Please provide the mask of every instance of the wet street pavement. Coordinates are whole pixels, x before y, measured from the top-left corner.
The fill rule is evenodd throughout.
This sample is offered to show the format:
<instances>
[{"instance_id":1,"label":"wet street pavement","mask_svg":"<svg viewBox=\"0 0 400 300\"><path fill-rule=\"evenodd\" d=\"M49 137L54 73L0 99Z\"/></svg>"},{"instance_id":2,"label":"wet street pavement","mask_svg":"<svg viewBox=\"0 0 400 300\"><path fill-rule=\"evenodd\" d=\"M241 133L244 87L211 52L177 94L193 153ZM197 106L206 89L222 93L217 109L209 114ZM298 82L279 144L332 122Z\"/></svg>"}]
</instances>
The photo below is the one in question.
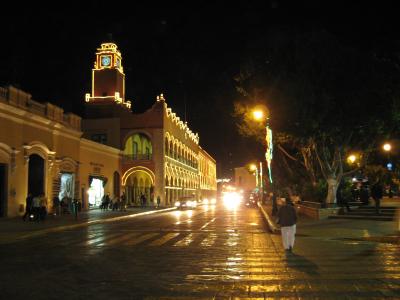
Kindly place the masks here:
<instances>
[{"instance_id":1,"label":"wet street pavement","mask_svg":"<svg viewBox=\"0 0 400 300\"><path fill-rule=\"evenodd\" d=\"M194 210L178 211L169 211L82 226L66 227L62 230L29 236L23 239L12 239L0 245L0 299L362 299L400 299L400 245L395 242L384 242L375 240L338 238L305 224L303 230L300 225L293 254L284 254L279 235L270 234L258 209L254 208L229 208L218 206L201 206ZM328 232L347 223L339 220L329 222Z\"/></svg>"}]
</instances>

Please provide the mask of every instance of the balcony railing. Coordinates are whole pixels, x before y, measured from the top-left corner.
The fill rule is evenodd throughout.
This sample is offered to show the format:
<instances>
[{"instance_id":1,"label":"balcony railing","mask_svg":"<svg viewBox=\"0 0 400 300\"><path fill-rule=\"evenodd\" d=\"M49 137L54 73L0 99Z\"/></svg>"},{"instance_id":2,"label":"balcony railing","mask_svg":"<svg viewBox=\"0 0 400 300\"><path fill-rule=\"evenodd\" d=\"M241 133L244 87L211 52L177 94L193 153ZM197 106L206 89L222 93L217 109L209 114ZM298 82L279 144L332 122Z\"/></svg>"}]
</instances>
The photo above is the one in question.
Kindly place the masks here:
<instances>
[{"instance_id":1,"label":"balcony railing","mask_svg":"<svg viewBox=\"0 0 400 300\"><path fill-rule=\"evenodd\" d=\"M152 154L124 154L124 160L132 161L135 160L152 160Z\"/></svg>"}]
</instances>

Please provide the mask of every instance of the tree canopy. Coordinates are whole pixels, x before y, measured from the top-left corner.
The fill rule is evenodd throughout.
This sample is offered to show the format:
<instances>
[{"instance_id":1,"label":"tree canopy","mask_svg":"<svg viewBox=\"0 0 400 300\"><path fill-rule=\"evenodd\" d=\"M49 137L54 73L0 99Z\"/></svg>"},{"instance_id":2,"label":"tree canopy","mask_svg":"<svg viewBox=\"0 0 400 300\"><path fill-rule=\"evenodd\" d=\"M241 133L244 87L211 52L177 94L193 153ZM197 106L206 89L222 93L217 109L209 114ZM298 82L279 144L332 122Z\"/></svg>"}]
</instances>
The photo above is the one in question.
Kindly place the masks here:
<instances>
[{"instance_id":1,"label":"tree canopy","mask_svg":"<svg viewBox=\"0 0 400 300\"><path fill-rule=\"evenodd\" d=\"M275 143L282 155L278 157L300 164L300 170L307 173L307 177L314 186L321 179L340 179L343 173L345 155L351 150L358 149L365 154L376 149L377 145L398 129L400 118L399 104L400 74L398 66L392 61L378 56L372 52L345 45L334 36L323 30L312 31L282 30L274 30L250 44L248 48L248 54L236 79L238 91L243 95L243 100L236 104L236 113L243 116L244 107L260 104L267 106L270 113L270 124L275 132ZM259 131L255 132L254 124L246 120L240 123L240 132L245 135L262 135Z\"/></svg>"}]
</instances>

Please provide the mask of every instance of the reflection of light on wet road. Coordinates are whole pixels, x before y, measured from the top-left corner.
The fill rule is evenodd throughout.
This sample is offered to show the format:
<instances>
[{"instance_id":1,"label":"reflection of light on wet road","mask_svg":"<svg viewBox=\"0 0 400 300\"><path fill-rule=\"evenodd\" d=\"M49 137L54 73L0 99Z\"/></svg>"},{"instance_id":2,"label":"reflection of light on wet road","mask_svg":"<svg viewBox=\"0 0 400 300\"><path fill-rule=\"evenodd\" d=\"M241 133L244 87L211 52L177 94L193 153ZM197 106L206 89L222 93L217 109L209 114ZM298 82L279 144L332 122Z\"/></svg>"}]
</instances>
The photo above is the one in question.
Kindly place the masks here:
<instances>
[{"instance_id":1,"label":"reflection of light on wet road","mask_svg":"<svg viewBox=\"0 0 400 300\"><path fill-rule=\"evenodd\" d=\"M208 222L199 229L202 230L206 227L211 223L215 221L216 219L217 218L213 218L212 220Z\"/></svg>"},{"instance_id":2,"label":"reflection of light on wet road","mask_svg":"<svg viewBox=\"0 0 400 300\"><path fill-rule=\"evenodd\" d=\"M115 244L118 243L124 242L133 238L134 238L140 234L139 232L136 232L132 233L118 234L118 235L114 237L114 236L109 237L101 243L96 245L98 247L110 246Z\"/></svg>"},{"instance_id":3,"label":"reflection of light on wet road","mask_svg":"<svg viewBox=\"0 0 400 300\"><path fill-rule=\"evenodd\" d=\"M178 220L177 221L175 224L177 225L181 224L180 220L182 213L182 211L177 210L173 212L174 217Z\"/></svg>"},{"instance_id":4,"label":"reflection of light on wet road","mask_svg":"<svg viewBox=\"0 0 400 300\"><path fill-rule=\"evenodd\" d=\"M161 238L156 240L149 244L149 246L160 246L166 243L170 240L178 236L181 233L169 233L167 234Z\"/></svg>"},{"instance_id":5,"label":"reflection of light on wet road","mask_svg":"<svg viewBox=\"0 0 400 300\"><path fill-rule=\"evenodd\" d=\"M224 245L229 246L229 247L236 246L238 243L239 238L239 234L237 233L230 233L228 239L225 243Z\"/></svg>"},{"instance_id":6,"label":"reflection of light on wet road","mask_svg":"<svg viewBox=\"0 0 400 300\"><path fill-rule=\"evenodd\" d=\"M149 239L154 237L160 234L158 233L149 233L138 237L136 239L132 239L124 243L126 245L135 245Z\"/></svg>"},{"instance_id":7,"label":"reflection of light on wet road","mask_svg":"<svg viewBox=\"0 0 400 300\"><path fill-rule=\"evenodd\" d=\"M194 238L194 234L192 233L190 234L186 237L178 242L173 245L175 246L187 246L191 243L193 242Z\"/></svg>"},{"instance_id":8,"label":"reflection of light on wet road","mask_svg":"<svg viewBox=\"0 0 400 300\"><path fill-rule=\"evenodd\" d=\"M210 233L201 243L200 245L203 247L208 247L213 245L214 244L217 237L217 234L213 233Z\"/></svg>"},{"instance_id":9,"label":"reflection of light on wet road","mask_svg":"<svg viewBox=\"0 0 400 300\"><path fill-rule=\"evenodd\" d=\"M176 217L177 221L176 223L175 221L175 225L179 225L183 223L192 223L192 221L191 219L193 215L193 210L188 210L186 211L174 211L173 214ZM188 219L181 221L182 216L183 217L188 217Z\"/></svg>"}]
</instances>

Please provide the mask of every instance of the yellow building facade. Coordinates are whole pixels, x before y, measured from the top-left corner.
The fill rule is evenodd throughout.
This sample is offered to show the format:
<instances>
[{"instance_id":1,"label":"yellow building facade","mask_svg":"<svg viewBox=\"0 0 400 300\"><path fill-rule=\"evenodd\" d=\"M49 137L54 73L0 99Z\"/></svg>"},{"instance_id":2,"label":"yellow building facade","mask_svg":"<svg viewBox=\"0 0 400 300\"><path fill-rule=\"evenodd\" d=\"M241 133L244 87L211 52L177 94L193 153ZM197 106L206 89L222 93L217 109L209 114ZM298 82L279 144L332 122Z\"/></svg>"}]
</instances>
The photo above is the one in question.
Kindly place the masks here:
<instances>
[{"instance_id":1,"label":"yellow building facade","mask_svg":"<svg viewBox=\"0 0 400 300\"><path fill-rule=\"evenodd\" d=\"M83 208L87 208L89 204L88 193L90 189L90 182L97 178L104 182L103 193L112 193L114 189L113 183L114 173L119 171L119 150L87 140L82 138L81 123L81 118L73 114L65 114L61 108L48 103L43 104L33 100L30 94L10 86L5 88L0 88L0 209L0 216L20 216L24 211L26 198L29 192L35 195L44 194L47 200L47 208L51 211L54 197L63 198L79 199Z\"/></svg>"},{"instance_id":2,"label":"yellow building facade","mask_svg":"<svg viewBox=\"0 0 400 300\"><path fill-rule=\"evenodd\" d=\"M87 117L82 121L85 138L101 142L110 146L121 149L122 153L120 168L121 172L121 185L127 196L128 203L138 205L142 194L151 202L160 197L161 204L168 206L185 196L191 196L198 199L216 196L216 162L199 144L199 136L191 131L187 124L180 119L167 104L166 100L162 94L157 96L152 107L143 113L131 113L131 102L125 99L125 75L123 71L121 54L114 43L103 43L97 51L92 76L92 92L86 94Z\"/></svg>"},{"instance_id":3,"label":"yellow building facade","mask_svg":"<svg viewBox=\"0 0 400 300\"><path fill-rule=\"evenodd\" d=\"M100 206L102 195L109 193L111 198L120 196L122 192L126 193L128 204L137 205L142 194L149 200L148 205L154 204L158 196L163 206L171 206L183 196L192 196L198 199L216 197L216 161L199 144L199 136L190 130L187 123L183 122L170 108L162 94L156 98L152 107L143 113L131 113L131 102L125 99L125 75L123 71L121 54L114 43L103 43L97 51L92 76L92 92L85 95L86 111L85 118L69 113L64 113L63 109L50 103L43 103L33 100L30 94L11 86L0 88L0 216L16 216L24 214L26 198L29 192L35 195L42 194L46 197L48 209L51 212L54 198L62 199L66 197L80 201L82 208L87 209Z\"/></svg>"}]
</instances>

